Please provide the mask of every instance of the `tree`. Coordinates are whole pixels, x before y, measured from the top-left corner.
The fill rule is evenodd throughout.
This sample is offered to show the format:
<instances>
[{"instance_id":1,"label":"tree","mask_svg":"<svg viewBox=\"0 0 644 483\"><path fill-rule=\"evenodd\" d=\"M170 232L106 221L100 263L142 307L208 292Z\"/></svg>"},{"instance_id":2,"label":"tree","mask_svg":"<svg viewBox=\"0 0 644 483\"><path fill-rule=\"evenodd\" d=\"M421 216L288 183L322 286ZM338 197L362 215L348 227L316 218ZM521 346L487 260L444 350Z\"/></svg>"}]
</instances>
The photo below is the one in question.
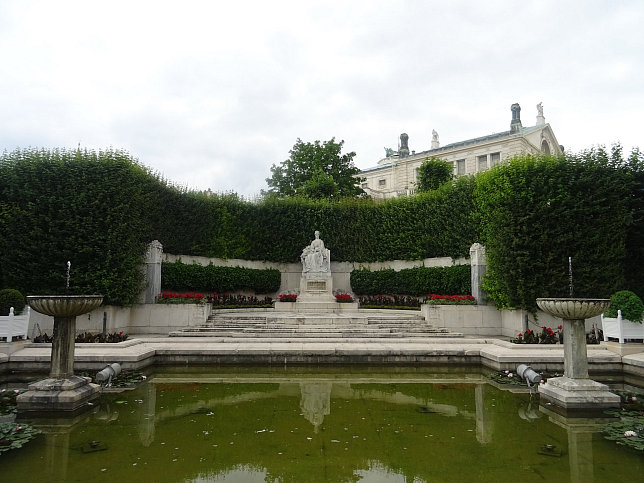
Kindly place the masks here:
<instances>
[{"instance_id":1,"label":"tree","mask_svg":"<svg viewBox=\"0 0 644 483\"><path fill-rule=\"evenodd\" d=\"M432 157L426 159L419 168L418 172L417 191L422 192L430 191L436 189L446 182L452 179L453 175L453 167L451 163Z\"/></svg>"},{"instance_id":2,"label":"tree","mask_svg":"<svg viewBox=\"0 0 644 483\"><path fill-rule=\"evenodd\" d=\"M278 165L272 164L271 169L272 177L265 179L270 189L263 194L282 196L302 196L315 199L365 196L365 192L360 187L360 183L363 179L355 177L360 171L353 163L355 152L340 154L345 141L335 142L335 138L325 142L304 143L299 137L290 152L290 157Z\"/></svg>"}]
</instances>

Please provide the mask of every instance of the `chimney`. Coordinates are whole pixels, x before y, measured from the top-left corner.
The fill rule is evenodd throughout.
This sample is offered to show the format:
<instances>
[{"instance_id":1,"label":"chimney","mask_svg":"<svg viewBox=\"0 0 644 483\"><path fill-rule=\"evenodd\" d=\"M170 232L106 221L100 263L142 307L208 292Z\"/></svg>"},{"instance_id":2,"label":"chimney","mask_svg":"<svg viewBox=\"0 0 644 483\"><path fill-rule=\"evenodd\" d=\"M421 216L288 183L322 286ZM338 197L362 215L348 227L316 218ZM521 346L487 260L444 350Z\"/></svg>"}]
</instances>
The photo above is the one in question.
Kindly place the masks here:
<instances>
[{"instance_id":1,"label":"chimney","mask_svg":"<svg viewBox=\"0 0 644 483\"><path fill-rule=\"evenodd\" d=\"M517 133L521 131L522 125L520 117L520 113L521 109L519 103L515 103L511 105L512 117L510 128L510 133Z\"/></svg>"},{"instance_id":2,"label":"chimney","mask_svg":"<svg viewBox=\"0 0 644 483\"><path fill-rule=\"evenodd\" d=\"M400 138L401 144L400 142L399 156L402 158L409 156L409 151L408 142L409 136L405 133L400 134Z\"/></svg>"}]
</instances>

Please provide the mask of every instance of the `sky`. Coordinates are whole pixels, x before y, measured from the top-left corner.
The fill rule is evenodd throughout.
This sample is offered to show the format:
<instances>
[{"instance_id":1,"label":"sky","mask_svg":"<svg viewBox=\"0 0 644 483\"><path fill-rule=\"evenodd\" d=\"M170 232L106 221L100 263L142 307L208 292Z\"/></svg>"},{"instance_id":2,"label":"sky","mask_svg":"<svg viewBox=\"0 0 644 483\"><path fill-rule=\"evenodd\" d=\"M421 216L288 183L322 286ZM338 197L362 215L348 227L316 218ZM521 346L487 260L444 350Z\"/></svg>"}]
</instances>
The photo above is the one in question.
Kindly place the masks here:
<instances>
[{"instance_id":1,"label":"sky","mask_svg":"<svg viewBox=\"0 0 644 483\"><path fill-rule=\"evenodd\" d=\"M422 151L430 148L432 129L437 130L442 145L509 130L512 103L520 103L523 126L535 125L539 101L559 143L571 152L620 142L627 151L644 145L641 128L644 111L644 4L641 0L435 1L326 0L322 1L114 0L107 2L55 0L1 0L0 9L0 149L53 148L122 149L172 183L194 190L237 193L251 199L265 188L271 165L285 161L298 138L305 142L344 140L344 152L355 152L354 164L361 169L375 166L387 147L397 149L400 133L408 133L410 150Z\"/></svg>"}]
</instances>

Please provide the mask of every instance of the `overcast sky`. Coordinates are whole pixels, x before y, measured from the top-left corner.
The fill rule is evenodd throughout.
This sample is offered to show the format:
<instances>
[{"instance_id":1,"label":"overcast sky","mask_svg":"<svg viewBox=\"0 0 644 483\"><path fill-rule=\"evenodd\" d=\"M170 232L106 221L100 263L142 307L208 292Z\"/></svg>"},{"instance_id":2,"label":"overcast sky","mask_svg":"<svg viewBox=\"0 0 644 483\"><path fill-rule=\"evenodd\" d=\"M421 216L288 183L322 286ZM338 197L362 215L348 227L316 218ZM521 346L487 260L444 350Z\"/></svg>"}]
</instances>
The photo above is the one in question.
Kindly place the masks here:
<instances>
[{"instance_id":1,"label":"overcast sky","mask_svg":"<svg viewBox=\"0 0 644 483\"><path fill-rule=\"evenodd\" d=\"M429 150L432 129L438 131L442 145L509 129L512 103L520 103L523 126L534 126L538 101L560 144L572 151L620 142L629 150L634 146L644 147L642 140L644 109L644 1L377 1L269 1L113 0L108 2L4 0L0 1L0 150L12 150L19 147L120 148L171 181L189 188L253 195L265 188L271 165L285 160L296 140L345 140L345 152L356 151L355 164L362 169L375 165L387 147L397 148L399 133L408 132L410 150Z\"/></svg>"}]
</instances>

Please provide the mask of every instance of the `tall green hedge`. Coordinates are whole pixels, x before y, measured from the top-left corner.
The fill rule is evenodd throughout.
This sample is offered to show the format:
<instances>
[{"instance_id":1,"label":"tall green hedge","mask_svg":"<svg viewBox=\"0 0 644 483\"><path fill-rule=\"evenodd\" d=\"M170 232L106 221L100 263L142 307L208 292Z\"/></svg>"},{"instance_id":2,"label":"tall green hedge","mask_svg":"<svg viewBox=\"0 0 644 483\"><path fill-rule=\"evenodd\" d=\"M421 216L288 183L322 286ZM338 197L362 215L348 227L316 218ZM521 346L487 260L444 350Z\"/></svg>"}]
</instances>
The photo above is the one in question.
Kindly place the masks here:
<instances>
[{"instance_id":1,"label":"tall green hedge","mask_svg":"<svg viewBox=\"0 0 644 483\"><path fill-rule=\"evenodd\" d=\"M70 293L103 293L108 304L128 304L136 302L142 283L140 264L147 243L158 238L167 253L278 262L295 262L318 228L335 261L369 262L399 259L410 260L441 256L466 257L473 242L486 244L489 267L485 288L493 301L501 307L533 308L536 296L568 294L567 259L572 255L576 295L606 296L619 289L629 289L644 297L644 163L638 150L625 159L618 145L609 151L598 149L559 158L525 156L505 163L477 177L461 177L430 192L382 202L367 200L316 201L294 198L248 203L233 195L218 196L177 188L122 151L52 150L23 149L0 155L0 286L14 287L26 294L65 292L66 261L72 261ZM383 279L378 292L385 292L390 280Z\"/></svg>"},{"instance_id":2,"label":"tall green hedge","mask_svg":"<svg viewBox=\"0 0 644 483\"><path fill-rule=\"evenodd\" d=\"M470 265L456 265L447 267L419 267L397 271L390 269L371 271L367 269L354 270L350 276L352 290L358 295L400 294L418 296L427 295L431 293L446 295L463 295L471 293L471 270Z\"/></svg>"},{"instance_id":3,"label":"tall green hedge","mask_svg":"<svg viewBox=\"0 0 644 483\"><path fill-rule=\"evenodd\" d=\"M163 262L162 267L162 279L161 283L164 290L187 290L207 292L228 292L244 290L251 290L258 294L265 294L279 291L281 280L280 271L275 269L255 269L239 267L215 266L211 264L207 266L195 264L186 264L178 262Z\"/></svg>"},{"instance_id":4,"label":"tall green hedge","mask_svg":"<svg viewBox=\"0 0 644 483\"><path fill-rule=\"evenodd\" d=\"M634 185L633 172L622 160L620 152L611 156L601 149L575 156L569 155L565 157L524 156L502 165L480 176L477 183L476 196L482 234L482 242L485 246L488 266L484 289L497 306L536 309L536 297L554 297L569 296L568 259L572 257L574 295L580 297L607 297L625 284L626 252L627 231L633 220L630 199Z\"/></svg>"},{"instance_id":5,"label":"tall green hedge","mask_svg":"<svg viewBox=\"0 0 644 483\"><path fill-rule=\"evenodd\" d=\"M0 286L14 286L26 294L65 293L67 261L71 261L70 293L103 293L106 303L129 304L136 301L142 284L141 259L153 232L148 216L153 206L150 194L159 182L150 172L122 151L50 150L25 149L3 154L0 160Z\"/></svg>"}]
</instances>

